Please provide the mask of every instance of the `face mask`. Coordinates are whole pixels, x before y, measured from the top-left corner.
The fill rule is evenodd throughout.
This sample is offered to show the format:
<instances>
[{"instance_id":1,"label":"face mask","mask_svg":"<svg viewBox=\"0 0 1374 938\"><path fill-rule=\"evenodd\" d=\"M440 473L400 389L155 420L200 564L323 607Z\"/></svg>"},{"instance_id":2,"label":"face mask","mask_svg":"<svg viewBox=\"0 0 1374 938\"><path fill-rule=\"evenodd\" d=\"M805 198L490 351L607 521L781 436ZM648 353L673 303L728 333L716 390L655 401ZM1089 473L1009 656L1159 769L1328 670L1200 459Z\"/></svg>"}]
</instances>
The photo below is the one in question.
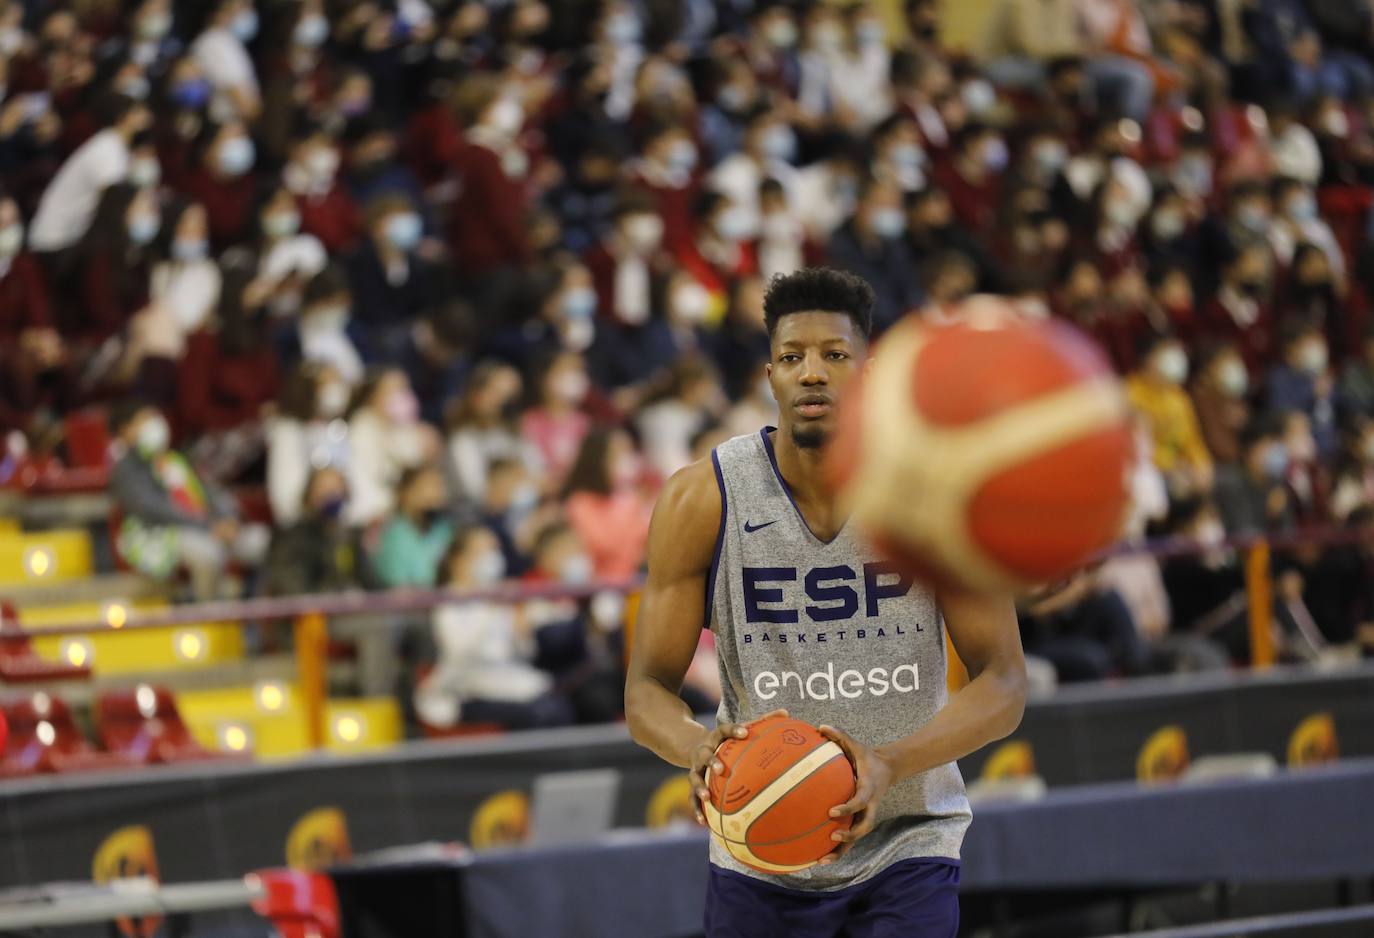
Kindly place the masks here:
<instances>
[{"instance_id":1,"label":"face mask","mask_svg":"<svg viewBox=\"0 0 1374 938\"><path fill-rule=\"evenodd\" d=\"M149 82L142 76L134 76L119 83L114 90L136 101L142 101L147 98L149 91Z\"/></svg>"},{"instance_id":2,"label":"face mask","mask_svg":"<svg viewBox=\"0 0 1374 938\"><path fill-rule=\"evenodd\" d=\"M696 282L689 282L677 288L672 298L671 307L675 317L681 321L691 324L699 323L705 320L710 304L710 293L706 288Z\"/></svg>"},{"instance_id":3,"label":"face mask","mask_svg":"<svg viewBox=\"0 0 1374 938\"><path fill-rule=\"evenodd\" d=\"M513 137L517 135L524 123L524 111L522 106L518 101L507 97L499 100L493 104L489 112L489 124L494 130L507 137Z\"/></svg>"},{"instance_id":4,"label":"face mask","mask_svg":"<svg viewBox=\"0 0 1374 938\"><path fill-rule=\"evenodd\" d=\"M167 13L157 13L146 16L139 20L137 27L137 33L140 39L147 41L156 41L162 39L170 30L173 18Z\"/></svg>"},{"instance_id":5,"label":"face mask","mask_svg":"<svg viewBox=\"0 0 1374 938\"><path fill-rule=\"evenodd\" d=\"M595 311L597 303L597 296L594 290L588 287L576 287L566 292L562 298L560 305L561 310L565 316L571 319L585 319L591 317Z\"/></svg>"},{"instance_id":6,"label":"face mask","mask_svg":"<svg viewBox=\"0 0 1374 938\"><path fill-rule=\"evenodd\" d=\"M128 175L128 183L140 188L149 188L157 186L161 177L159 161L155 158L147 157L134 158L130 163Z\"/></svg>"},{"instance_id":7,"label":"face mask","mask_svg":"<svg viewBox=\"0 0 1374 938\"><path fill-rule=\"evenodd\" d=\"M749 221L743 210L738 207L730 207L716 216L713 226L715 233L723 240L732 242L740 240L749 235Z\"/></svg>"},{"instance_id":8,"label":"face mask","mask_svg":"<svg viewBox=\"0 0 1374 938\"><path fill-rule=\"evenodd\" d=\"M1231 397L1237 399L1244 397L1248 390L1248 373L1245 367L1238 359L1228 359L1219 366L1217 377L1218 385L1222 392Z\"/></svg>"},{"instance_id":9,"label":"face mask","mask_svg":"<svg viewBox=\"0 0 1374 938\"><path fill-rule=\"evenodd\" d=\"M159 414L146 418L140 426L136 435L136 445L138 449L144 456L149 457L159 455L168 448L170 441L170 428L165 418Z\"/></svg>"},{"instance_id":10,"label":"face mask","mask_svg":"<svg viewBox=\"0 0 1374 938\"><path fill-rule=\"evenodd\" d=\"M844 42L844 34L842 28L836 23L826 22L816 27L811 35L816 48L823 52L834 52L839 50Z\"/></svg>"},{"instance_id":11,"label":"face mask","mask_svg":"<svg viewBox=\"0 0 1374 938\"><path fill-rule=\"evenodd\" d=\"M901 168L918 169L923 168L927 160L924 151L915 143L903 143L890 148L888 156L889 160L896 166Z\"/></svg>"},{"instance_id":12,"label":"face mask","mask_svg":"<svg viewBox=\"0 0 1374 938\"><path fill-rule=\"evenodd\" d=\"M1260 207L1253 205L1244 205L1236 212L1236 221L1243 228L1253 234L1261 234L1265 232L1269 220L1268 213Z\"/></svg>"},{"instance_id":13,"label":"face mask","mask_svg":"<svg viewBox=\"0 0 1374 938\"><path fill-rule=\"evenodd\" d=\"M218 150L217 163L220 170L224 175L232 177L240 177L251 169L255 160L255 148L252 140L246 137L234 137L224 142Z\"/></svg>"},{"instance_id":14,"label":"face mask","mask_svg":"<svg viewBox=\"0 0 1374 938\"><path fill-rule=\"evenodd\" d=\"M317 183L332 183L339 167L339 155L332 147L316 148L308 154L305 160L305 169Z\"/></svg>"},{"instance_id":15,"label":"face mask","mask_svg":"<svg viewBox=\"0 0 1374 938\"><path fill-rule=\"evenodd\" d=\"M1213 188L1213 169L1210 157L1202 154L1184 157L1179 161L1175 181L1180 191L1186 195L1196 198L1205 198L1211 195Z\"/></svg>"},{"instance_id":16,"label":"face mask","mask_svg":"<svg viewBox=\"0 0 1374 938\"><path fill-rule=\"evenodd\" d=\"M203 239L189 241L175 240L171 247L171 255L177 262L191 262L203 260L208 256L208 243Z\"/></svg>"},{"instance_id":17,"label":"face mask","mask_svg":"<svg viewBox=\"0 0 1374 938\"><path fill-rule=\"evenodd\" d=\"M23 246L24 228L22 224L16 223L0 229L0 257L11 258L19 253Z\"/></svg>"},{"instance_id":18,"label":"face mask","mask_svg":"<svg viewBox=\"0 0 1374 938\"><path fill-rule=\"evenodd\" d=\"M581 403L588 393L590 386L590 380L584 371L567 371L554 378L552 389L557 396L567 403L572 404Z\"/></svg>"},{"instance_id":19,"label":"face mask","mask_svg":"<svg viewBox=\"0 0 1374 938\"><path fill-rule=\"evenodd\" d=\"M384 405L384 414L395 424L412 424L418 419L419 411L418 401L413 393L407 389L397 389L389 394Z\"/></svg>"},{"instance_id":20,"label":"face mask","mask_svg":"<svg viewBox=\"0 0 1374 938\"><path fill-rule=\"evenodd\" d=\"M388 242L395 248L403 252L408 252L417 246L421 238L423 225L419 215L413 212L407 212L395 215L388 219L385 228L385 236Z\"/></svg>"},{"instance_id":21,"label":"face mask","mask_svg":"<svg viewBox=\"0 0 1374 938\"><path fill-rule=\"evenodd\" d=\"M472 561L471 572L473 580L480 584L493 584L499 582L505 577L506 569L506 562L504 556L498 551L487 551Z\"/></svg>"},{"instance_id":22,"label":"face mask","mask_svg":"<svg viewBox=\"0 0 1374 938\"><path fill-rule=\"evenodd\" d=\"M624 235L626 240L635 251L641 254L650 254L659 247L663 233L663 222L658 216L645 214L633 216L626 220L624 227Z\"/></svg>"},{"instance_id":23,"label":"face mask","mask_svg":"<svg viewBox=\"0 0 1374 938\"><path fill-rule=\"evenodd\" d=\"M1068 157L1067 149L1063 144L1056 142L1039 144L1033 152L1033 158L1037 168L1043 175L1050 176L1056 174L1066 164Z\"/></svg>"},{"instance_id":24,"label":"face mask","mask_svg":"<svg viewBox=\"0 0 1374 938\"><path fill-rule=\"evenodd\" d=\"M264 217L262 223L264 233L271 238L282 238L294 236L299 229L300 221L299 213L293 211L270 214Z\"/></svg>"},{"instance_id":25,"label":"face mask","mask_svg":"<svg viewBox=\"0 0 1374 938\"><path fill-rule=\"evenodd\" d=\"M309 48L315 48L323 44L329 35L329 22L322 14L312 14L299 19L293 33L293 41L298 45Z\"/></svg>"},{"instance_id":26,"label":"face mask","mask_svg":"<svg viewBox=\"0 0 1374 938\"><path fill-rule=\"evenodd\" d=\"M734 85L727 85L718 92L716 100L719 106L725 110L735 114L741 113L747 109L752 99L747 89Z\"/></svg>"},{"instance_id":27,"label":"face mask","mask_svg":"<svg viewBox=\"0 0 1374 938\"><path fill-rule=\"evenodd\" d=\"M238 14L230 25L230 30L241 43L248 43L256 36L259 28L259 21L257 12L253 9L248 9Z\"/></svg>"},{"instance_id":28,"label":"face mask","mask_svg":"<svg viewBox=\"0 0 1374 938\"><path fill-rule=\"evenodd\" d=\"M691 141L679 140L671 146L666 156L666 162L671 169L680 172L690 172L696 165L698 157L697 149Z\"/></svg>"},{"instance_id":29,"label":"face mask","mask_svg":"<svg viewBox=\"0 0 1374 938\"><path fill-rule=\"evenodd\" d=\"M1323 373L1327 369L1329 358L1327 349L1324 343L1314 343L1307 343L1299 353L1297 363L1300 370L1309 375L1314 377Z\"/></svg>"},{"instance_id":30,"label":"face mask","mask_svg":"<svg viewBox=\"0 0 1374 938\"><path fill-rule=\"evenodd\" d=\"M1290 462L1305 465L1314 463L1316 458L1315 442L1310 434L1292 439L1287 444Z\"/></svg>"},{"instance_id":31,"label":"face mask","mask_svg":"<svg viewBox=\"0 0 1374 938\"><path fill-rule=\"evenodd\" d=\"M1135 208L1126 200L1114 200L1107 203L1104 208L1104 214L1107 221L1118 228L1128 229L1134 226L1136 218Z\"/></svg>"},{"instance_id":32,"label":"face mask","mask_svg":"<svg viewBox=\"0 0 1374 938\"><path fill-rule=\"evenodd\" d=\"M1185 353L1181 349L1174 347L1169 347L1159 353L1156 359L1155 367L1158 374L1171 384L1181 384L1186 380L1188 373L1188 360Z\"/></svg>"},{"instance_id":33,"label":"face mask","mask_svg":"<svg viewBox=\"0 0 1374 938\"><path fill-rule=\"evenodd\" d=\"M1209 549L1214 549L1222 545L1226 537L1226 532L1221 522L1215 519L1209 519L1199 524L1193 536L1199 545Z\"/></svg>"},{"instance_id":34,"label":"face mask","mask_svg":"<svg viewBox=\"0 0 1374 938\"><path fill-rule=\"evenodd\" d=\"M631 12L620 12L612 16L606 23L606 35L614 43L623 45L635 43L640 38L641 30L639 19Z\"/></svg>"},{"instance_id":35,"label":"face mask","mask_svg":"<svg viewBox=\"0 0 1374 938\"><path fill-rule=\"evenodd\" d=\"M997 102L996 91L989 82L980 79L966 83L961 90L961 97L966 107L972 115L977 116L984 115L995 107Z\"/></svg>"},{"instance_id":36,"label":"face mask","mask_svg":"<svg viewBox=\"0 0 1374 938\"><path fill-rule=\"evenodd\" d=\"M877 45L883 43L886 37L886 30L882 23L871 20L866 20L856 25L854 31L857 42L862 45Z\"/></svg>"},{"instance_id":37,"label":"face mask","mask_svg":"<svg viewBox=\"0 0 1374 938\"><path fill-rule=\"evenodd\" d=\"M989 172L998 173L1005 169L1008 163L1009 156L1006 144L1001 138L995 138L986 144L983 154L983 162L985 167Z\"/></svg>"},{"instance_id":38,"label":"face mask","mask_svg":"<svg viewBox=\"0 0 1374 938\"><path fill-rule=\"evenodd\" d=\"M888 207L875 210L871 217L871 224L874 231L880 238L891 239L899 237L905 230L905 218L900 209Z\"/></svg>"},{"instance_id":39,"label":"face mask","mask_svg":"<svg viewBox=\"0 0 1374 938\"><path fill-rule=\"evenodd\" d=\"M1314 219L1317 215L1317 207L1315 199L1309 194L1305 193L1288 203L1287 214L1294 222L1305 222Z\"/></svg>"},{"instance_id":40,"label":"face mask","mask_svg":"<svg viewBox=\"0 0 1374 938\"><path fill-rule=\"evenodd\" d=\"M149 214L139 214L130 219L128 223L128 233L131 241L136 245L142 246L150 243L156 236L160 228L160 220L157 215Z\"/></svg>"},{"instance_id":41,"label":"face mask","mask_svg":"<svg viewBox=\"0 0 1374 938\"><path fill-rule=\"evenodd\" d=\"M348 404L350 396L348 389L345 385L336 381L331 381L320 386L317 392L316 403L317 415L325 419L332 419L341 415L345 410Z\"/></svg>"},{"instance_id":42,"label":"face mask","mask_svg":"<svg viewBox=\"0 0 1374 938\"><path fill-rule=\"evenodd\" d=\"M172 101L182 108L199 109L207 104L211 95L211 86L205 78L197 78L178 82L172 87L170 95Z\"/></svg>"},{"instance_id":43,"label":"face mask","mask_svg":"<svg viewBox=\"0 0 1374 938\"><path fill-rule=\"evenodd\" d=\"M347 502L345 498L341 496L336 496L328 499L321 503L317 510L320 517L331 521L339 519L342 515L346 506Z\"/></svg>"},{"instance_id":44,"label":"face mask","mask_svg":"<svg viewBox=\"0 0 1374 938\"><path fill-rule=\"evenodd\" d=\"M533 483L526 482L520 484L513 491L510 499L509 512L522 515L526 514L535 508L539 502L539 490Z\"/></svg>"},{"instance_id":45,"label":"face mask","mask_svg":"<svg viewBox=\"0 0 1374 938\"><path fill-rule=\"evenodd\" d=\"M1155 237L1162 241L1171 241L1181 236L1186 228L1186 221L1182 212L1171 209L1162 209L1154 215L1151 226Z\"/></svg>"},{"instance_id":46,"label":"face mask","mask_svg":"<svg viewBox=\"0 0 1374 938\"><path fill-rule=\"evenodd\" d=\"M797 29L793 22L787 19L774 19L768 25L765 31L765 37L771 46L778 48L789 48L794 45L797 39Z\"/></svg>"},{"instance_id":47,"label":"face mask","mask_svg":"<svg viewBox=\"0 0 1374 938\"><path fill-rule=\"evenodd\" d=\"M334 333L343 332L349 320L349 310L347 306L341 305L329 305L315 308L303 321L307 329L316 333Z\"/></svg>"},{"instance_id":48,"label":"face mask","mask_svg":"<svg viewBox=\"0 0 1374 938\"><path fill-rule=\"evenodd\" d=\"M590 316L584 318L566 318L561 334L562 345L565 349L575 352L585 352L595 341L596 328Z\"/></svg>"},{"instance_id":49,"label":"face mask","mask_svg":"<svg viewBox=\"0 0 1374 938\"><path fill-rule=\"evenodd\" d=\"M565 584L574 586L586 584L591 581L594 571L591 560L584 554L574 554L564 559L559 566L559 581Z\"/></svg>"},{"instance_id":50,"label":"face mask","mask_svg":"<svg viewBox=\"0 0 1374 938\"><path fill-rule=\"evenodd\" d=\"M1288 468L1289 459L1287 451L1282 443L1272 443L1266 448L1263 459L1263 468L1267 477L1274 481L1278 481L1284 478Z\"/></svg>"},{"instance_id":51,"label":"face mask","mask_svg":"<svg viewBox=\"0 0 1374 938\"><path fill-rule=\"evenodd\" d=\"M768 158L785 162L789 162L794 158L797 144L795 134L789 126L775 126L765 132L761 141L761 149Z\"/></svg>"},{"instance_id":52,"label":"face mask","mask_svg":"<svg viewBox=\"0 0 1374 938\"><path fill-rule=\"evenodd\" d=\"M1350 126L1349 117L1343 109L1334 109L1327 112L1323 117L1320 125L1327 135L1339 139L1344 139L1348 137L1350 132Z\"/></svg>"}]
</instances>

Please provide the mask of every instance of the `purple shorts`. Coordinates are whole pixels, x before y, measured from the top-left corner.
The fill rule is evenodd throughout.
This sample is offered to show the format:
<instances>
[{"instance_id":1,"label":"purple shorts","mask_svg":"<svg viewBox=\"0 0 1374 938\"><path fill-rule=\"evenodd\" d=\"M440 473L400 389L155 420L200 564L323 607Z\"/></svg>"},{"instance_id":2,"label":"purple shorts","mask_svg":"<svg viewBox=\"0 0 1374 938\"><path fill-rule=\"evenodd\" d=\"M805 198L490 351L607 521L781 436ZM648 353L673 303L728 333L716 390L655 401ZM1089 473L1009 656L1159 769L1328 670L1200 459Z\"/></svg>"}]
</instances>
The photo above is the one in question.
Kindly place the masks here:
<instances>
[{"instance_id":1,"label":"purple shorts","mask_svg":"<svg viewBox=\"0 0 1374 938\"><path fill-rule=\"evenodd\" d=\"M705 938L956 938L959 924L959 864L953 860L919 858L898 862L861 884L831 892L807 892L794 890L711 866L706 897Z\"/></svg>"}]
</instances>

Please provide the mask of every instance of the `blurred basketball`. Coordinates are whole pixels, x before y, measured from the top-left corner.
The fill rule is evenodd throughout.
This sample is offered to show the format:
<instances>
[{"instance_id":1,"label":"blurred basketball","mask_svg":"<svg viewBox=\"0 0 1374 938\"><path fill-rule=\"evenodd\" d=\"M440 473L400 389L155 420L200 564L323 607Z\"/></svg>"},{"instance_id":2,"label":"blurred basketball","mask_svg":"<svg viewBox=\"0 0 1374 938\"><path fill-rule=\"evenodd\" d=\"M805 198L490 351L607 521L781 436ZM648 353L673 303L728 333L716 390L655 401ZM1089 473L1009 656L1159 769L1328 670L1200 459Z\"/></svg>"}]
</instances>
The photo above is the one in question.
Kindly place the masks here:
<instances>
[{"instance_id":1,"label":"blurred basketball","mask_svg":"<svg viewBox=\"0 0 1374 938\"><path fill-rule=\"evenodd\" d=\"M707 773L710 802L702 806L713 836L735 859L755 869L771 873L788 873L806 869L835 848L832 833L850 826L851 818L830 819L829 810L853 797L856 782L852 766L841 748L807 723L779 715L752 724L745 739L728 739L717 749L717 758L727 767L724 776Z\"/></svg>"},{"instance_id":2,"label":"blurred basketball","mask_svg":"<svg viewBox=\"0 0 1374 938\"><path fill-rule=\"evenodd\" d=\"M1128 506L1127 474L1134 457L1123 394L1106 358L1091 340L1065 323L1017 317L1003 300L979 296L961 306L958 322L927 326L912 318L897 325L877 344L870 367L842 403L839 430L827 456L830 475L866 536L910 573L925 581L985 591L1019 590L1067 575L1117 538Z\"/></svg>"}]
</instances>

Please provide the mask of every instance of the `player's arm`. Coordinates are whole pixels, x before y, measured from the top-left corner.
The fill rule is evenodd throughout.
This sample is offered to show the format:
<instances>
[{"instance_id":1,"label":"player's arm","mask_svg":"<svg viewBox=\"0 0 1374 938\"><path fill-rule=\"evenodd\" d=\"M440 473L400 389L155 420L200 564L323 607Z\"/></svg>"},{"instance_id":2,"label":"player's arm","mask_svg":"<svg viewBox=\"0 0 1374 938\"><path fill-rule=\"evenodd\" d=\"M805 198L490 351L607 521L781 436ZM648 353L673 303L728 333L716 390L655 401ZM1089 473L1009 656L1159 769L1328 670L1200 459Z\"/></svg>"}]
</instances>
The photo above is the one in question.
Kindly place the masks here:
<instances>
[{"instance_id":1,"label":"player's arm","mask_svg":"<svg viewBox=\"0 0 1374 938\"><path fill-rule=\"evenodd\" d=\"M648 576L641 602L627 674L625 701L627 722L633 739L668 762L691 770L693 787L701 798L704 791L704 769L709 763L717 774L724 768L712 759L716 748L725 738L746 736L746 727L722 723L710 730L698 722L678 694L697 647L706 612L705 592L721 517L722 504L711 461L705 459L683 469L670 478L658 500L651 524L648 549Z\"/></svg>"},{"instance_id":2,"label":"player's arm","mask_svg":"<svg viewBox=\"0 0 1374 938\"><path fill-rule=\"evenodd\" d=\"M849 830L835 833L839 848L820 862L832 862L875 826L875 807L892 784L935 767L956 760L1014 731L1022 719L1028 685L1015 608L1009 598L941 591L939 601L951 640L970 677L970 682L955 694L933 719L912 734L872 750L831 726L819 729L843 747L856 767L857 787L853 799L831 810L832 816L854 815L856 820Z\"/></svg>"}]
</instances>

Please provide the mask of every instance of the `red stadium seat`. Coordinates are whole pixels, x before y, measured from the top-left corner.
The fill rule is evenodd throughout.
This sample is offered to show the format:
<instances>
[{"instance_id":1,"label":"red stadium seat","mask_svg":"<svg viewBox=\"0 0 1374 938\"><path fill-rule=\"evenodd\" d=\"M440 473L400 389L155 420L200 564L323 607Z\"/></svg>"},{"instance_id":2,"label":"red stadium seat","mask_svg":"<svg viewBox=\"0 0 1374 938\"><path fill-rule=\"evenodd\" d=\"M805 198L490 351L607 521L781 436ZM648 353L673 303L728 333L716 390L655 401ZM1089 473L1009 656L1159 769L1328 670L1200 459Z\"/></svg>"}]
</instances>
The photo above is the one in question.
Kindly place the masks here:
<instances>
[{"instance_id":1,"label":"red stadium seat","mask_svg":"<svg viewBox=\"0 0 1374 938\"><path fill-rule=\"evenodd\" d=\"M77 728L66 701L43 692L12 701L4 706L4 715L9 727L9 734L0 761L0 777L29 775L48 772L73 772L114 768L133 765L133 761L120 754L97 751Z\"/></svg>"},{"instance_id":2,"label":"red stadium seat","mask_svg":"<svg viewBox=\"0 0 1374 938\"><path fill-rule=\"evenodd\" d=\"M107 469L110 464L109 452L110 438L106 412L101 409L86 409L67 414L63 420L68 462L70 468L97 469Z\"/></svg>"},{"instance_id":3,"label":"red stadium seat","mask_svg":"<svg viewBox=\"0 0 1374 938\"><path fill-rule=\"evenodd\" d=\"M254 913L270 921L282 938L338 938L340 931L337 900L332 880L325 874L278 868L258 871L254 874L265 888L265 896L252 903Z\"/></svg>"},{"instance_id":4,"label":"red stadium seat","mask_svg":"<svg viewBox=\"0 0 1374 938\"><path fill-rule=\"evenodd\" d=\"M183 721L171 691L140 684L136 689L107 692L97 700L95 711L98 738L108 751L123 754L134 761L143 764L168 763L238 758L232 755L209 750L196 741Z\"/></svg>"},{"instance_id":5,"label":"red stadium seat","mask_svg":"<svg viewBox=\"0 0 1374 938\"><path fill-rule=\"evenodd\" d=\"M0 601L0 681L7 683L26 683L58 680L89 679L91 672L89 666L78 666L67 663L50 661L39 656L33 650L29 636L17 631L20 625L16 607L8 601Z\"/></svg>"}]
</instances>

